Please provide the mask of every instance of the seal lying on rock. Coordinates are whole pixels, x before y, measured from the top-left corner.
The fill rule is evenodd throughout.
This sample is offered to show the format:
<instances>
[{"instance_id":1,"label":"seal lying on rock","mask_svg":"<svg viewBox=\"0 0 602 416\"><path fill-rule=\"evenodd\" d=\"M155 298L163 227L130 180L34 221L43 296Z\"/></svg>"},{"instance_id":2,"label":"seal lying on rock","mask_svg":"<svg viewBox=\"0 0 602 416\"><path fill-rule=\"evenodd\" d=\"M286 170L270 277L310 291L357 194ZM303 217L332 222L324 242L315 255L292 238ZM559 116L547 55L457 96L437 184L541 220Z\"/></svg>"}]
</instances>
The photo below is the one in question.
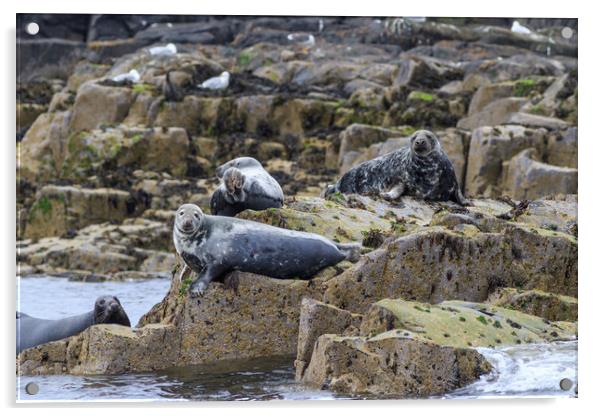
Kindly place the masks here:
<instances>
[{"instance_id":1,"label":"seal lying on rock","mask_svg":"<svg viewBox=\"0 0 602 416\"><path fill-rule=\"evenodd\" d=\"M174 226L173 238L176 249L186 266L199 275L191 286L191 295L196 296L201 295L211 281L233 270L254 273L281 279L297 278L308 279L324 268L335 264L345 259L358 261L360 246L356 244L338 244L316 234L289 230L242 219L205 215L198 206L191 204L184 204L177 211Z\"/></svg>"},{"instance_id":2,"label":"seal lying on rock","mask_svg":"<svg viewBox=\"0 0 602 416\"><path fill-rule=\"evenodd\" d=\"M80 333L89 327L96 324L117 324L127 326L131 326L128 316L122 307L117 297L111 296L102 296L96 300L93 310L80 315L54 320L39 319L20 312L16 312L16 350L17 354L26 349L49 342L66 338Z\"/></svg>"},{"instance_id":3,"label":"seal lying on rock","mask_svg":"<svg viewBox=\"0 0 602 416\"><path fill-rule=\"evenodd\" d=\"M227 162L216 169L216 175L223 181L211 197L211 211L212 215L233 216L247 209L262 210L269 208L282 208L284 197L283 192L277 181L264 169L259 161L250 157L240 157Z\"/></svg>"},{"instance_id":4,"label":"seal lying on rock","mask_svg":"<svg viewBox=\"0 0 602 416\"><path fill-rule=\"evenodd\" d=\"M345 173L334 186L329 186L325 192L325 196L337 192L346 193L371 194L377 194L388 200L394 200L403 195L407 195L430 201L446 201L450 200L462 205L469 205L468 201L464 198L458 184L453 166L447 155L442 148L435 134L426 130L418 130L410 137L410 145L377 158L362 163Z\"/></svg>"}]
</instances>

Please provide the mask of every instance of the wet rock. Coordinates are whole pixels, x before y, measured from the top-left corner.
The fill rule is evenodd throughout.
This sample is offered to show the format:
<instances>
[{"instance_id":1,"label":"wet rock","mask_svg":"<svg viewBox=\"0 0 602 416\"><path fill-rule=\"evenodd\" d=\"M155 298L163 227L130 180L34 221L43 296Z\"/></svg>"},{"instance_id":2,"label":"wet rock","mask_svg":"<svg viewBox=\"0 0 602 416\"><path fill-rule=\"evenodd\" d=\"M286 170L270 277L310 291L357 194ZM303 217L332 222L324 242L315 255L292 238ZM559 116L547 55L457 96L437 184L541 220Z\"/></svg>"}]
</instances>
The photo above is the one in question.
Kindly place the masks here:
<instances>
[{"instance_id":1,"label":"wet rock","mask_svg":"<svg viewBox=\"0 0 602 416\"><path fill-rule=\"evenodd\" d=\"M303 380L307 384L343 393L369 393L383 397L397 398L422 397L443 393L468 384L491 370L491 365L475 350L437 345L423 338L414 339L394 332L386 332L374 337L346 337L328 334L319 337Z\"/></svg>"},{"instance_id":2,"label":"wet rock","mask_svg":"<svg viewBox=\"0 0 602 416\"><path fill-rule=\"evenodd\" d=\"M560 194L577 194L578 174L577 169L555 166L543 163L536 160L536 149L526 149L512 158L504 167L504 173L503 186L504 192L513 198L518 199L533 199Z\"/></svg>"},{"instance_id":3,"label":"wet rock","mask_svg":"<svg viewBox=\"0 0 602 416\"><path fill-rule=\"evenodd\" d=\"M544 318L550 321L565 321L576 322L578 318L578 303L576 298L549 293L537 290L531 290L525 291L509 288L500 288L491 294L486 302L492 305L515 310Z\"/></svg>"},{"instance_id":4,"label":"wet rock","mask_svg":"<svg viewBox=\"0 0 602 416\"><path fill-rule=\"evenodd\" d=\"M315 297L319 286L318 282L306 281L273 279L245 273L235 272L226 277L224 283L213 282L202 298L197 299L189 298L186 294L188 277L181 283L174 281L167 297L142 318L139 325L147 325L154 322L174 322L181 349L178 358L179 365L189 365L205 363L223 359L242 358L295 353L297 346L297 330L299 322L299 311L302 297Z\"/></svg>"},{"instance_id":5,"label":"wet rock","mask_svg":"<svg viewBox=\"0 0 602 416\"><path fill-rule=\"evenodd\" d=\"M470 196L482 195L486 197L497 196L501 194L501 186L503 162L509 160L515 155L528 148L541 149L539 153L544 154L545 142L545 130L534 130L519 126L482 127L473 131L469 148L466 171L465 193Z\"/></svg>"},{"instance_id":6,"label":"wet rock","mask_svg":"<svg viewBox=\"0 0 602 416\"><path fill-rule=\"evenodd\" d=\"M304 372L311 360L312 355L317 338L324 334L337 334L359 332L359 328L362 316L357 314L353 314L349 312L310 298L303 298L301 305L300 313L299 334L297 349L297 357L295 361L296 375L296 380L302 380Z\"/></svg>"},{"instance_id":7,"label":"wet rock","mask_svg":"<svg viewBox=\"0 0 602 416\"><path fill-rule=\"evenodd\" d=\"M447 299L460 299L470 301L484 301L495 288L501 286L543 290L576 297L577 287L576 241L570 236L562 233L524 227L509 227L501 232L468 234L432 227L399 238L363 256L358 263L338 276L328 281L322 300L332 305L358 313L364 313L371 303L386 297L397 297L434 303Z\"/></svg>"},{"instance_id":8,"label":"wet rock","mask_svg":"<svg viewBox=\"0 0 602 416\"><path fill-rule=\"evenodd\" d=\"M434 305L395 299L384 299L372 305L361 322L361 335L370 336L387 331L395 330L407 336L418 336L439 345L458 347L493 347L525 343L536 343L575 339L577 332L576 325L557 324L546 319L503 307L480 303L457 301L447 301Z\"/></svg>"},{"instance_id":9,"label":"wet rock","mask_svg":"<svg viewBox=\"0 0 602 416\"><path fill-rule=\"evenodd\" d=\"M18 364L18 374L23 375L67 374L82 375L107 374L122 374L128 372L146 372L173 366L176 361L178 350L178 344L174 342L165 342L177 335L173 326L160 324L148 325L143 328L135 329L117 325L102 325L93 325L80 334L66 339L45 344L23 351L17 358Z\"/></svg>"}]
</instances>

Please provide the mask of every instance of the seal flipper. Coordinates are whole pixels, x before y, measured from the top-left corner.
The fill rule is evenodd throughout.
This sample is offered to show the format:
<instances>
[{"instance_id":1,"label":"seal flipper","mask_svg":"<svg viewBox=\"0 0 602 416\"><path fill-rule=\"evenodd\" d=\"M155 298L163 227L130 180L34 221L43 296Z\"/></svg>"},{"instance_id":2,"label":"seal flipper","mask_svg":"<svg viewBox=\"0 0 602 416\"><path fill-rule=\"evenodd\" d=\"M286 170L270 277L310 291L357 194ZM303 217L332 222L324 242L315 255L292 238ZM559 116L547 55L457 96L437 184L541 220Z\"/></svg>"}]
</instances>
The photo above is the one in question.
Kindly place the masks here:
<instances>
[{"instance_id":1,"label":"seal flipper","mask_svg":"<svg viewBox=\"0 0 602 416\"><path fill-rule=\"evenodd\" d=\"M466 206L472 206L472 202L471 204L470 201L465 198L460 190L458 185L457 184L453 194L451 198L452 201L458 203L459 205Z\"/></svg>"},{"instance_id":2,"label":"seal flipper","mask_svg":"<svg viewBox=\"0 0 602 416\"><path fill-rule=\"evenodd\" d=\"M203 294L207 288L210 282L219 276L218 269L214 267L207 267L200 273L198 273L197 278L190 287L190 297L197 297Z\"/></svg>"},{"instance_id":3,"label":"seal flipper","mask_svg":"<svg viewBox=\"0 0 602 416\"><path fill-rule=\"evenodd\" d=\"M381 191L380 196L386 200L391 201L392 201L396 200L402 196L405 190L405 186L403 183L399 183L392 188L387 192L382 192Z\"/></svg>"},{"instance_id":4,"label":"seal flipper","mask_svg":"<svg viewBox=\"0 0 602 416\"><path fill-rule=\"evenodd\" d=\"M354 263L358 261L361 254L361 245L355 243L343 244L339 243L335 243L336 247L343 253L348 261Z\"/></svg>"}]
</instances>

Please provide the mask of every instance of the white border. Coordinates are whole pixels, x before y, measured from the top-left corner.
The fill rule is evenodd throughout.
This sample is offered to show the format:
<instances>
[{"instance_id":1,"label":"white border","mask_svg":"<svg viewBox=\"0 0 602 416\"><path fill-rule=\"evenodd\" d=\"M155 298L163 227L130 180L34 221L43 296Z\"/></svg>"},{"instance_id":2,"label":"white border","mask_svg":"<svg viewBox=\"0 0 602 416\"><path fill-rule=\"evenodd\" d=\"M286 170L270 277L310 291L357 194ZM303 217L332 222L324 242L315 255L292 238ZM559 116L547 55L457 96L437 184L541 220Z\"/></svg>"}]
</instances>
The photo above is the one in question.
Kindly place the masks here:
<instances>
[{"instance_id":1,"label":"white border","mask_svg":"<svg viewBox=\"0 0 602 416\"><path fill-rule=\"evenodd\" d=\"M592 2L506 0L491 2L480 2L461 0L441 0L425 2L397 2L378 0L363 2L312 0L299 0L292 2L255 0L251 1L234 0L219 2L200 1L187 3L110 0L91 2L56 0L30 0L2 5L4 59L1 67L4 96L1 113L5 134L2 140L3 175L0 193L8 202L2 205L4 237L1 250L4 268L4 320L8 332L4 333L2 379L3 405L15 407L14 351L15 257L14 233L15 225L15 152L14 148L15 118L15 13L75 13L106 13L211 14L297 15L466 16L579 17L579 132L580 136L579 175L579 226L580 230L579 273L580 314L579 373L579 399L540 399L451 401L307 402L227 403L157 403L81 404L87 414L105 414L109 409L126 408L130 412L140 409L146 414L165 414L169 407L178 407L170 411L196 413L217 410L222 414L245 412L264 415L288 413L304 415L318 411L334 412L338 410L348 413L365 415L369 409L398 412L409 411L465 416L469 412L485 412L489 415L504 414L518 410L550 414L574 414L594 408L596 398L600 397L600 348L601 342L598 305L602 277L598 267L600 231L600 183L602 129L596 127L599 122L602 76L600 57L600 14ZM56 403L44 410L35 405L19 405L21 412L40 414L82 414L75 404Z\"/></svg>"}]
</instances>

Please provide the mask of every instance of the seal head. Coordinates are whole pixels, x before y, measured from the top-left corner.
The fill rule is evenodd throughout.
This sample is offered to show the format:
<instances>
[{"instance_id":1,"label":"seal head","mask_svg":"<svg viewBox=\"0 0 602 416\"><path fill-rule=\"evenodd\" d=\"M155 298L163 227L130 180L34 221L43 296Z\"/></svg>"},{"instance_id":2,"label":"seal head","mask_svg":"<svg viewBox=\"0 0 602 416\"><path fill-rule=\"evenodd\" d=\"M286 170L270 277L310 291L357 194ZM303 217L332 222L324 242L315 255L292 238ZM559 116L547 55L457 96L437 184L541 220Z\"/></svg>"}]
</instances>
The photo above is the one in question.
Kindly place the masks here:
<instances>
[{"instance_id":1,"label":"seal head","mask_svg":"<svg viewBox=\"0 0 602 416\"><path fill-rule=\"evenodd\" d=\"M441 151L441 147L439 141L435 135L431 132L426 130L418 130L411 136L410 141L410 148L412 152L413 156L420 157L428 157L432 153L437 153Z\"/></svg>"},{"instance_id":2,"label":"seal head","mask_svg":"<svg viewBox=\"0 0 602 416\"><path fill-rule=\"evenodd\" d=\"M118 298L114 296L102 296L96 299L94 307L94 324L116 324L130 327L131 323Z\"/></svg>"},{"instance_id":3,"label":"seal head","mask_svg":"<svg viewBox=\"0 0 602 416\"><path fill-rule=\"evenodd\" d=\"M177 210L174 226L177 231L183 236L187 236L194 235L199 230L202 225L203 219L203 212L199 207L193 204L184 204Z\"/></svg>"},{"instance_id":4,"label":"seal head","mask_svg":"<svg viewBox=\"0 0 602 416\"><path fill-rule=\"evenodd\" d=\"M197 206L193 204L184 204L177 209L174 225L173 239L176 250L179 256L184 260L185 264L199 274L205 266L197 257L189 255L196 250L205 240L205 236L204 223L205 217L201 209ZM179 277L181 278L185 270L182 271Z\"/></svg>"},{"instance_id":5,"label":"seal head","mask_svg":"<svg viewBox=\"0 0 602 416\"><path fill-rule=\"evenodd\" d=\"M245 183L245 176L242 171L235 167L229 167L224 173L222 178L225 186L226 190L225 198L231 203L244 202L246 198L246 195L243 188Z\"/></svg>"}]
</instances>

